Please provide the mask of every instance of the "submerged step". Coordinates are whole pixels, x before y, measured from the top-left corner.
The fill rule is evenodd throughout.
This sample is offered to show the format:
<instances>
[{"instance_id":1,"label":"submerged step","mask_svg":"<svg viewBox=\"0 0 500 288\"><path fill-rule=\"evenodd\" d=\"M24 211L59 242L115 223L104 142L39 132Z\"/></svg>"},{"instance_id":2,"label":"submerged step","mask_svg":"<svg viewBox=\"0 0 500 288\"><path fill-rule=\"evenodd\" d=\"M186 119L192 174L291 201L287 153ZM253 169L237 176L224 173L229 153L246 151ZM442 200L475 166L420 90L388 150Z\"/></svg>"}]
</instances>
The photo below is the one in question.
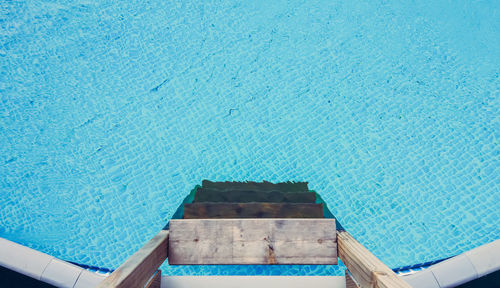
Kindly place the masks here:
<instances>
[{"instance_id":1,"label":"submerged step","mask_svg":"<svg viewBox=\"0 0 500 288\"><path fill-rule=\"evenodd\" d=\"M202 188L224 191L233 190L262 191L270 191L293 192L307 192L309 191L307 182L291 182L273 183L265 181L261 182L214 182L207 180L202 180Z\"/></svg>"},{"instance_id":2,"label":"submerged step","mask_svg":"<svg viewBox=\"0 0 500 288\"><path fill-rule=\"evenodd\" d=\"M304 203L300 204L290 203L188 203L184 205L184 219L196 219L219 218L323 218L323 204Z\"/></svg>"},{"instance_id":3,"label":"submerged step","mask_svg":"<svg viewBox=\"0 0 500 288\"><path fill-rule=\"evenodd\" d=\"M231 190L225 191L203 188L199 188L195 195L194 202L217 202L240 203L258 202L279 203L315 203L316 199L316 194L313 192L301 192L291 193L276 191L261 191L237 190Z\"/></svg>"}]
</instances>

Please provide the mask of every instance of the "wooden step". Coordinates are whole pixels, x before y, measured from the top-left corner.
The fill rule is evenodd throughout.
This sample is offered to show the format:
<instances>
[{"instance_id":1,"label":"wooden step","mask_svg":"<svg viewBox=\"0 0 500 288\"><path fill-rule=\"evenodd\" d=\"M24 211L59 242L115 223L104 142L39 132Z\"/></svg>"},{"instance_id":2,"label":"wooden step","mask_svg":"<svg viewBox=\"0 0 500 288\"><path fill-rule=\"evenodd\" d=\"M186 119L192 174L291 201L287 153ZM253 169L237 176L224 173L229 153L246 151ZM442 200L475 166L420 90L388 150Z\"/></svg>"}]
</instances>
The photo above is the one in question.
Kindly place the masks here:
<instances>
[{"instance_id":1,"label":"wooden step","mask_svg":"<svg viewBox=\"0 0 500 288\"><path fill-rule=\"evenodd\" d=\"M337 264L337 251L336 228L334 219L184 219L171 221L168 260L170 265L192 265L229 264L311 264L332 265Z\"/></svg>"},{"instance_id":2,"label":"wooden step","mask_svg":"<svg viewBox=\"0 0 500 288\"><path fill-rule=\"evenodd\" d=\"M304 203L302 204L278 203L193 203L189 204L184 204L184 219L198 219L221 218L323 218L323 204Z\"/></svg>"},{"instance_id":3,"label":"wooden step","mask_svg":"<svg viewBox=\"0 0 500 288\"><path fill-rule=\"evenodd\" d=\"M313 192L305 192L289 193L277 191L273 191L269 192L265 191L264 192L260 191L237 190L223 191L204 188L200 188L196 191L194 202L217 202L240 203L258 202L277 203L316 203L316 194Z\"/></svg>"},{"instance_id":4,"label":"wooden step","mask_svg":"<svg viewBox=\"0 0 500 288\"><path fill-rule=\"evenodd\" d=\"M270 191L293 192L308 192L308 182L293 182L273 183L265 181L261 182L214 182L207 180L202 180L202 187L204 188L223 191L234 190L259 191Z\"/></svg>"}]
</instances>

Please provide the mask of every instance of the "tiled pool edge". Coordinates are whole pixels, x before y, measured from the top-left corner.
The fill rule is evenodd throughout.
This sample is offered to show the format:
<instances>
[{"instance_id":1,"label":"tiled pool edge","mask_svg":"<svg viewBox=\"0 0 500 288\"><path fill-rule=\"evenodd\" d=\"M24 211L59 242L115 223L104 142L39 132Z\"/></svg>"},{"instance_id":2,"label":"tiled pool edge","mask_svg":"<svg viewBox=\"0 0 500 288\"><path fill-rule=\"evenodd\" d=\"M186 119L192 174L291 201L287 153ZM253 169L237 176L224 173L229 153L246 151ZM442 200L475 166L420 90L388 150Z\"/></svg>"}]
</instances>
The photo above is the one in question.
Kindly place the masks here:
<instances>
[{"instance_id":1,"label":"tiled pool edge","mask_svg":"<svg viewBox=\"0 0 500 288\"><path fill-rule=\"evenodd\" d=\"M392 269L397 275L402 276L410 275L419 272L428 268L434 265L454 257L456 256L451 256L453 257L449 257L432 261L427 261L427 262L410 265L400 267Z\"/></svg>"},{"instance_id":2,"label":"tiled pool edge","mask_svg":"<svg viewBox=\"0 0 500 288\"><path fill-rule=\"evenodd\" d=\"M115 270L106 268L94 266L83 264L71 261L65 261L67 262L77 266L91 272L103 275L103 276L107 276L113 272Z\"/></svg>"}]
</instances>

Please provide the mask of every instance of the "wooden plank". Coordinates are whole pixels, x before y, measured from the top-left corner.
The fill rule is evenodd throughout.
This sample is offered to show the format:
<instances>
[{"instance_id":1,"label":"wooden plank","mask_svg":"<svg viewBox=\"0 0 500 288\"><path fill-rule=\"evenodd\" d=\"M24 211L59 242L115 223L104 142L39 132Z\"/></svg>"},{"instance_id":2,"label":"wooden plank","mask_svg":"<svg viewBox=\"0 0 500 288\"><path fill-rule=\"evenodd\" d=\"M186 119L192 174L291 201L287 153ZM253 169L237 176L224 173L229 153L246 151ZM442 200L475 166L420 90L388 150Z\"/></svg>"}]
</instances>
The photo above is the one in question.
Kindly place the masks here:
<instances>
[{"instance_id":1,"label":"wooden plank","mask_svg":"<svg viewBox=\"0 0 500 288\"><path fill-rule=\"evenodd\" d=\"M184 205L184 219L197 219L220 218L323 218L323 208L322 204L304 203L305 204L275 203L192 203Z\"/></svg>"},{"instance_id":2,"label":"wooden plank","mask_svg":"<svg viewBox=\"0 0 500 288\"><path fill-rule=\"evenodd\" d=\"M276 203L316 203L316 194L312 192L303 192L289 193L277 191L264 191L234 190L224 191L202 188L201 188L196 191L194 202L216 202L239 203L259 202Z\"/></svg>"},{"instance_id":3,"label":"wooden plank","mask_svg":"<svg viewBox=\"0 0 500 288\"><path fill-rule=\"evenodd\" d=\"M161 286L161 270L157 270L157 271L149 280L144 287L145 288L160 288Z\"/></svg>"},{"instance_id":4,"label":"wooden plank","mask_svg":"<svg viewBox=\"0 0 500 288\"><path fill-rule=\"evenodd\" d=\"M229 190L240 190L263 191L271 191L294 192L307 192L309 191L307 182L291 182L273 183L265 181L261 182L214 182L207 180L202 180L202 187L204 188L224 191Z\"/></svg>"},{"instance_id":5,"label":"wooden plank","mask_svg":"<svg viewBox=\"0 0 500 288\"><path fill-rule=\"evenodd\" d=\"M100 283L98 287L102 288L119 287L144 287L153 274L157 271L158 267L167 259L169 232L168 230L162 230L149 241L139 250L129 258L117 269L113 273Z\"/></svg>"},{"instance_id":6,"label":"wooden plank","mask_svg":"<svg viewBox=\"0 0 500 288\"><path fill-rule=\"evenodd\" d=\"M360 288L350 275L348 271L349 270L345 270L345 288Z\"/></svg>"},{"instance_id":7,"label":"wooden plank","mask_svg":"<svg viewBox=\"0 0 500 288\"><path fill-rule=\"evenodd\" d=\"M411 288L411 286L399 277L389 268L357 241L346 231L337 231L338 249L338 255L339 257L352 275L362 288Z\"/></svg>"},{"instance_id":8,"label":"wooden plank","mask_svg":"<svg viewBox=\"0 0 500 288\"><path fill-rule=\"evenodd\" d=\"M170 227L169 254L169 264L174 265L238 264L337 264L337 249L335 225L335 219L186 219L184 220L171 220Z\"/></svg>"}]
</instances>

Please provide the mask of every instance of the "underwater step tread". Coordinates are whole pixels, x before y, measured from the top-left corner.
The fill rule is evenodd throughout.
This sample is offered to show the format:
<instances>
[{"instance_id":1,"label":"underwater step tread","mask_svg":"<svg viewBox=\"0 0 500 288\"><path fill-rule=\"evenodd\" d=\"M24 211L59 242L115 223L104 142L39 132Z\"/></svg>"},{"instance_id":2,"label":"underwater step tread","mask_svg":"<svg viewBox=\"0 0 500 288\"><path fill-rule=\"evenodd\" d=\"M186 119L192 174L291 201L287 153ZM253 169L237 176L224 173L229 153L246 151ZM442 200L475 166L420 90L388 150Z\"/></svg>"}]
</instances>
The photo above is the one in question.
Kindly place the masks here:
<instances>
[{"instance_id":1,"label":"underwater step tread","mask_svg":"<svg viewBox=\"0 0 500 288\"><path fill-rule=\"evenodd\" d=\"M296 204L298 203L209 203L205 202L203 203L188 203L184 205L184 219L208 219L212 218L216 219L221 218L324 218L323 208L323 204L305 203Z\"/></svg>"},{"instance_id":2,"label":"underwater step tread","mask_svg":"<svg viewBox=\"0 0 500 288\"><path fill-rule=\"evenodd\" d=\"M214 182L207 180L202 180L202 188L225 191L230 190L242 190L265 191L270 191L293 192L308 192L308 182L289 182L273 183L265 181L261 182L228 182L230 181L222 182Z\"/></svg>"},{"instance_id":3,"label":"underwater step tread","mask_svg":"<svg viewBox=\"0 0 500 288\"><path fill-rule=\"evenodd\" d=\"M239 190L231 190L223 191L204 188L199 188L195 194L194 203L207 202L216 202L239 203L259 202L276 203L316 203L316 193L312 192L303 192L289 193L278 191L261 191Z\"/></svg>"}]
</instances>

